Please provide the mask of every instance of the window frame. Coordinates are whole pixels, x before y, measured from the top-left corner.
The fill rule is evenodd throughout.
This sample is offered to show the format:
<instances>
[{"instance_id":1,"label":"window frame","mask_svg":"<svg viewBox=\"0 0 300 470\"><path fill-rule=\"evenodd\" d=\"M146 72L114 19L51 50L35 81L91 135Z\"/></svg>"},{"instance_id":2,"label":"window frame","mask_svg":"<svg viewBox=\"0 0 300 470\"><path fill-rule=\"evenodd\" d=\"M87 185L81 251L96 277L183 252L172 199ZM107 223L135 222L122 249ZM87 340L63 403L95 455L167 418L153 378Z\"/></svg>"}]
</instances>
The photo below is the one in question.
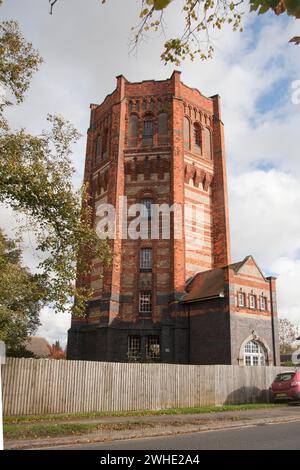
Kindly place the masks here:
<instances>
[{"instance_id":1,"label":"window frame","mask_svg":"<svg viewBox=\"0 0 300 470\"><path fill-rule=\"evenodd\" d=\"M140 358L141 356L141 337L140 335L136 335L132 334L134 335L128 335L127 344L127 357L129 361L131 359L135 360ZM138 347L134 347L135 345L136 344L131 345L131 341L136 342L137 346ZM133 353L130 352L132 351Z\"/></svg>"},{"instance_id":2,"label":"window frame","mask_svg":"<svg viewBox=\"0 0 300 470\"><path fill-rule=\"evenodd\" d=\"M139 292L139 313L145 315L151 315L152 313L152 291L148 290L144 290ZM148 309L147 307L148 305Z\"/></svg>"},{"instance_id":3,"label":"window frame","mask_svg":"<svg viewBox=\"0 0 300 470\"><path fill-rule=\"evenodd\" d=\"M246 306L246 296L244 292L240 291L238 291L238 300L237 298L238 303L238 307L243 308L247 307ZM242 298L242 303L241 301Z\"/></svg>"},{"instance_id":4,"label":"window frame","mask_svg":"<svg viewBox=\"0 0 300 470\"><path fill-rule=\"evenodd\" d=\"M152 272L153 258L152 248L148 247L144 247L140 249L140 271L143 272ZM147 252L149 255L148 259L144 256Z\"/></svg>"},{"instance_id":5,"label":"window frame","mask_svg":"<svg viewBox=\"0 0 300 470\"><path fill-rule=\"evenodd\" d=\"M250 295L249 293L249 308L253 310L257 309L257 296L255 294L251 293ZM255 301L252 304L251 300Z\"/></svg>"}]
</instances>

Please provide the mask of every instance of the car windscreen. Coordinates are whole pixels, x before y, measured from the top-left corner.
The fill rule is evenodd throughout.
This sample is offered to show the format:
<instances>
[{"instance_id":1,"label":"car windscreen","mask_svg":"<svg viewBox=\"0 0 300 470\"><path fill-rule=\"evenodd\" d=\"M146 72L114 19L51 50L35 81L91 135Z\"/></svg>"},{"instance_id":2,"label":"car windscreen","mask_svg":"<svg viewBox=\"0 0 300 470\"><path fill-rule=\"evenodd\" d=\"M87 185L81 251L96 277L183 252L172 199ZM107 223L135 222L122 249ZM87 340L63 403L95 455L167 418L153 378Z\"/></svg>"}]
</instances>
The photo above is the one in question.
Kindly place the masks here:
<instances>
[{"instance_id":1,"label":"car windscreen","mask_svg":"<svg viewBox=\"0 0 300 470\"><path fill-rule=\"evenodd\" d=\"M295 372L290 372L288 373L282 373L277 375L275 379L275 382L289 381L293 379L295 375Z\"/></svg>"}]
</instances>

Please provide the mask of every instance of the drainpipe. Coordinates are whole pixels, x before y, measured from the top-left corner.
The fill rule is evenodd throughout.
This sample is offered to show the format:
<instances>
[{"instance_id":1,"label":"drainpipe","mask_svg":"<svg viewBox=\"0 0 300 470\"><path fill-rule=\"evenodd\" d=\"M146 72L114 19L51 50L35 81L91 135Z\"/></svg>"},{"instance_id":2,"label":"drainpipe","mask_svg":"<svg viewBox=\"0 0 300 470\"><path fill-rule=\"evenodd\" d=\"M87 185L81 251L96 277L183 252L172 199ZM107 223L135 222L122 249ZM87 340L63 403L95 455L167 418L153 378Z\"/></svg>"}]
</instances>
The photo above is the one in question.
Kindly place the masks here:
<instances>
[{"instance_id":1,"label":"drainpipe","mask_svg":"<svg viewBox=\"0 0 300 470\"><path fill-rule=\"evenodd\" d=\"M273 355L273 365L276 366L277 366L276 354L276 350L275 331L274 314L273 299L273 291L272 286L273 288L273 281L276 279L273 277L268 277L267 280L269 281L270 285L270 293L271 313L271 317L272 335Z\"/></svg>"}]
</instances>

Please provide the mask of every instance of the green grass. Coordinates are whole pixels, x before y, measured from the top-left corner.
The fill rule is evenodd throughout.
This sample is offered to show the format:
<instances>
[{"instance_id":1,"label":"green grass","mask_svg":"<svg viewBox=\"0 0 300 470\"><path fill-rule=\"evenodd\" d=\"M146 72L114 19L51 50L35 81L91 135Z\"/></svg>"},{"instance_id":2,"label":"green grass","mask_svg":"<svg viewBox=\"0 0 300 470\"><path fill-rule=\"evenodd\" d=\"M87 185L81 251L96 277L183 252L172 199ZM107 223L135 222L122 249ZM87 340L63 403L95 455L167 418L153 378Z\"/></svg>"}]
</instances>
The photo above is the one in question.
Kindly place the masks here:
<instances>
[{"instance_id":1,"label":"green grass","mask_svg":"<svg viewBox=\"0 0 300 470\"><path fill-rule=\"evenodd\" d=\"M260 403L256 404L231 405L215 406L210 406L186 408L173 408L161 410L123 411L125 412L101 412L79 413L32 415L8 416L4 417L4 424L11 424L32 423L46 421L56 421L95 418L99 418L107 416L112 417L135 417L167 415L190 414L213 413L223 411L231 411L250 410L270 408L277 408L286 405L279 404Z\"/></svg>"},{"instance_id":2,"label":"green grass","mask_svg":"<svg viewBox=\"0 0 300 470\"><path fill-rule=\"evenodd\" d=\"M138 429L142 426L143 428L148 427L154 427L152 423L127 422L125 423L121 423L111 424L113 423L75 424L43 424L21 425L4 425L4 436L6 440L25 439L32 439L52 437L71 436L81 435L98 431L116 431L133 430Z\"/></svg>"}]
</instances>

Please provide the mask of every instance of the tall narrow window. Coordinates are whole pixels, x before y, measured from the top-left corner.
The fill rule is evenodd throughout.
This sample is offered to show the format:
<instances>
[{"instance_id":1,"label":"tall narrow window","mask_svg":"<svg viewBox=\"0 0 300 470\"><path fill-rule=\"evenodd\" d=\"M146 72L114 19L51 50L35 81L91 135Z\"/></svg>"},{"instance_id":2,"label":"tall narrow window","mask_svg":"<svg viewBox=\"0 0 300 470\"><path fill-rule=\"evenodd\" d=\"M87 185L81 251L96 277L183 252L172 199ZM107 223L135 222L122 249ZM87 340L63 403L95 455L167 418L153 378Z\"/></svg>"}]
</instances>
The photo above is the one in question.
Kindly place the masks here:
<instances>
[{"instance_id":1,"label":"tall narrow window","mask_svg":"<svg viewBox=\"0 0 300 470\"><path fill-rule=\"evenodd\" d=\"M184 145L185 149L190 149L190 122L188 118L186 117L184 117Z\"/></svg>"},{"instance_id":2,"label":"tall narrow window","mask_svg":"<svg viewBox=\"0 0 300 470\"><path fill-rule=\"evenodd\" d=\"M160 357L160 340L159 336L151 335L146 337L146 357L150 359L157 359L157 361Z\"/></svg>"},{"instance_id":3,"label":"tall narrow window","mask_svg":"<svg viewBox=\"0 0 300 470\"><path fill-rule=\"evenodd\" d=\"M143 205L142 212L142 217L149 219L151 219L151 211L152 213L151 207L153 202L152 199L148 198L144 198L146 199L142 199L141 204Z\"/></svg>"},{"instance_id":4,"label":"tall narrow window","mask_svg":"<svg viewBox=\"0 0 300 470\"><path fill-rule=\"evenodd\" d=\"M128 144L130 147L134 147L137 146L138 136L138 117L135 115L131 115L129 119L128 136Z\"/></svg>"},{"instance_id":5,"label":"tall narrow window","mask_svg":"<svg viewBox=\"0 0 300 470\"><path fill-rule=\"evenodd\" d=\"M252 294L250 294L249 297L249 308L254 309L256 309L256 304L257 304L256 300L256 296Z\"/></svg>"},{"instance_id":6,"label":"tall narrow window","mask_svg":"<svg viewBox=\"0 0 300 470\"><path fill-rule=\"evenodd\" d=\"M158 144L167 144L168 142L168 114L166 113L160 113L158 116Z\"/></svg>"},{"instance_id":7,"label":"tall narrow window","mask_svg":"<svg viewBox=\"0 0 300 470\"><path fill-rule=\"evenodd\" d=\"M152 145L153 143L153 121L148 119L144 121L143 126L143 145Z\"/></svg>"},{"instance_id":8,"label":"tall narrow window","mask_svg":"<svg viewBox=\"0 0 300 470\"><path fill-rule=\"evenodd\" d=\"M195 152L200 154L201 152L201 128L199 124L200 123L195 123L194 126L193 130L194 132L194 150Z\"/></svg>"},{"instance_id":9,"label":"tall narrow window","mask_svg":"<svg viewBox=\"0 0 300 470\"><path fill-rule=\"evenodd\" d=\"M96 146L96 164L99 164L101 160L102 156L102 137L100 136L98 136Z\"/></svg>"},{"instance_id":10,"label":"tall narrow window","mask_svg":"<svg viewBox=\"0 0 300 470\"><path fill-rule=\"evenodd\" d=\"M262 311L266 311L267 309L267 300L265 296L261 296L260 299L260 308Z\"/></svg>"},{"instance_id":11,"label":"tall narrow window","mask_svg":"<svg viewBox=\"0 0 300 470\"><path fill-rule=\"evenodd\" d=\"M106 159L108 156L109 138L109 132L107 128L104 131L102 145L102 153L103 159Z\"/></svg>"},{"instance_id":12,"label":"tall narrow window","mask_svg":"<svg viewBox=\"0 0 300 470\"><path fill-rule=\"evenodd\" d=\"M145 248L140 250L140 270L143 271L151 271L152 269L152 249L150 248Z\"/></svg>"},{"instance_id":13,"label":"tall narrow window","mask_svg":"<svg viewBox=\"0 0 300 470\"><path fill-rule=\"evenodd\" d=\"M207 128L204 129L205 141L205 146L206 156L208 159L212 159L212 149L211 134L210 130Z\"/></svg>"},{"instance_id":14,"label":"tall narrow window","mask_svg":"<svg viewBox=\"0 0 300 470\"><path fill-rule=\"evenodd\" d=\"M241 307L245 307L245 293L241 292L238 292L238 306Z\"/></svg>"},{"instance_id":15,"label":"tall narrow window","mask_svg":"<svg viewBox=\"0 0 300 470\"><path fill-rule=\"evenodd\" d=\"M141 348L141 340L140 336L136 335L129 335L128 338L128 345L127 354L128 360L137 360L140 358Z\"/></svg>"},{"instance_id":16,"label":"tall narrow window","mask_svg":"<svg viewBox=\"0 0 300 470\"><path fill-rule=\"evenodd\" d=\"M141 293L140 291L139 302L139 312L142 313L147 314L151 313L152 309L151 295L151 291L142 291Z\"/></svg>"}]
</instances>

